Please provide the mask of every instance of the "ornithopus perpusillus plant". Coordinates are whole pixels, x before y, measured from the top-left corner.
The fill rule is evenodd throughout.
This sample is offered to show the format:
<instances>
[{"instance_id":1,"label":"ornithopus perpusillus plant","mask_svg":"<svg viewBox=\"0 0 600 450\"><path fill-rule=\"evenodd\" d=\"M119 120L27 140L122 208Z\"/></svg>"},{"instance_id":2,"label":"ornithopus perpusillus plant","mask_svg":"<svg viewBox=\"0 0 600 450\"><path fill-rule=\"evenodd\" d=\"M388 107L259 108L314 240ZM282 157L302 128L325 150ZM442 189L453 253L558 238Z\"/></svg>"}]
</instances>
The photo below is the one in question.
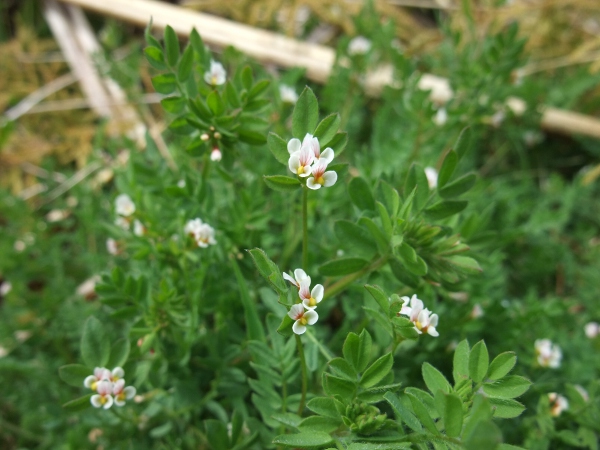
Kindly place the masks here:
<instances>
[{"instance_id":1,"label":"ornithopus perpusillus plant","mask_svg":"<svg viewBox=\"0 0 600 450\"><path fill-rule=\"evenodd\" d=\"M463 197L476 183L475 173L458 174L459 163L472 145L470 129L463 130L453 148L446 151L434 185L418 163L407 168L402 179L373 182L348 169L347 134L339 130L342 120L336 112L321 119L317 97L307 86L295 100L290 129L283 126L279 134L265 132L270 120L269 79L255 80L251 67L239 65L235 54L218 62L194 30L183 53L172 27L165 28L163 44L147 32L146 58L159 73L151 79L171 120L169 127L174 136L173 156L178 172L152 160L135 161L119 181L112 223L107 224L115 254L113 271L96 288L105 309L85 322L81 344L82 363L61 367L62 380L88 393L64 406L74 410L97 407L97 414L115 414L114 423L131 436L140 432L174 447L223 449L282 448L331 448L357 450L415 448L485 449L504 448L496 419L517 417L525 408L517 399L531 386L526 378L509 374L517 360L513 352L502 353L491 360L483 340L472 346L464 339L454 349L452 382L429 362L422 362L421 371L425 390L405 384L401 370L429 340L444 340L444 318L430 285L441 291L482 270L456 229L455 217L469 204ZM332 311L359 290L365 303L351 306L360 320L344 325L334 321ZM327 239L338 239L345 252L334 257L323 250ZM270 235L264 217L270 217L284 237ZM346 205L344 217L337 217L336 204ZM266 289L256 271L273 289ZM280 218L271 208L280 208Z\"/></svg>"}]
</instances>

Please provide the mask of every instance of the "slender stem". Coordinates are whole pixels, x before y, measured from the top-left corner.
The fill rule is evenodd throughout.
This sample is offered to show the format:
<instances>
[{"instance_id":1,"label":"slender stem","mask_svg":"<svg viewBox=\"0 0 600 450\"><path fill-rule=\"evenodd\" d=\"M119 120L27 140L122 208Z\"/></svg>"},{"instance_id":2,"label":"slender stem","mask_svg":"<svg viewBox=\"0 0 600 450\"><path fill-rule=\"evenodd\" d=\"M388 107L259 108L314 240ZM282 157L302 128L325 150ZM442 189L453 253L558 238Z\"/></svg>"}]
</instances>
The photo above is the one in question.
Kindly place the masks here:
<instances>
[{"instance_id":1,"label":"slender stem","mask_svg":"<svg viewBox=\"0 0 600 450\"><path fill-rule=\"evenodd\" d=\"M307 369L305 356L303 346L301 339L299 335L295 335L296 342L300 359L301 366L302 380L302 389L301 398L298 410L298 415L301 416L304 408L306 397L308 381Z\"/></svg>"},{"instance_id":2,"label":"slender stem","mask_svg":"<svg viewBox=\"0 0 600 450\"><path fill-rule=\"evenodd\" d=\"M388 260L388 256L382 256L371 264L359 271L352 274L348 275L332 285L327 290L324 296L324 300L335 295L342 291L349 285L361 277L382 267Z\"/></svg>"},{"instance_id":3,"label":"slender stem","mask_svg":"<svg viewBox=\"0 0 600 450\"><path fill-rule=\"evenodd\" d=\"M302 189L302 203L303 237L302 260L302 266L304 270L308 270L308 205L307 207L308 200L308 189L304 186Z\"/></svg>"}]
</instances>

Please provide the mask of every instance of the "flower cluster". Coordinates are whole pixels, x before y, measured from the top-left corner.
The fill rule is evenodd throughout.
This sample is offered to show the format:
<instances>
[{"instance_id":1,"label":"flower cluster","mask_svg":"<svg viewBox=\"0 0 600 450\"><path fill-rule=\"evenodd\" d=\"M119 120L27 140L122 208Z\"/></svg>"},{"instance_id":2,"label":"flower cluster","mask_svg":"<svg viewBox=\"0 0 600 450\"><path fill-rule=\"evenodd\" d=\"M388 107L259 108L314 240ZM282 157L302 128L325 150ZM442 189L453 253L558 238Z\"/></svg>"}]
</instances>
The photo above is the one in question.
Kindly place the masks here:
<instances>
[{"instance_id":1,"label":"flower cluster","mask_svg":"<svg viewBox=\"0 0 600 450\"><path fill-rule=\"evenodd\" d=\"M404 303L398 315L406 315L415 325L414 329L420 334L425 333L435 337L440 336L436 329L438 322L438 314L432 314L430 310L424 307L424 303L414 294L410 300L408 296L401 297Z\"/></svg>"},{"instance_id":2,"label":"flower cluster","mask_svg":"<svg viewBox=\"0 0 600 450\"><path fill-rule=\"evenodd\" d=\"M210 69L204 75L204 79L206 83L215 86L224 84L226 80L226 72L222 64L211 59L210 65Z\"/></svg>"},{"instance_id":3,"label":"flower cluster","mask_svg":"<svg viewBox=\"0 0 600 450\"><path fill-rule=\"evenodd\" d=\"M348 49L348 54L353 55L364 55L370 50L372 45L370 40L362 36L356 36L349 42Z\"/></svg>"},{"instance_id":4,"label":"flower cluster","mask_svg":"<svg viewBox=\"0 0 600 450\"><path fill-rule=\"evenodd\" d=\"M288 166L291 171L300 177L304 178L308 177L306 183L308 188L315 190L325 187L333 186L337 180L337 173L334 171L327 171L327 167L334 157L334 152L331 148L327 148L321 153L320 145L317 137L307 133L302 142L296 138L291 139L288 143L287 148L290 155L288 162Z\"/></svg>"},{"instance_id":5,"label":"flower cluster","mask_svg":"<svg viewBox=\"0 0 600 450\"><path fill-rule=\"evenodd\" d=\"M310 289L311 279L301 268L294 271L294 278L283 272L283 277L292 284L297 287L299 298L301 302L292 306L287 315L295 321L292 329L295 334L302 335L306 330L306 325L312 325L318 321L318 315L316 309L318 304L322 301L324 294L324 287L320 284L315 285L313 289Z\"/></svg>"},{"instance_id":6,"label":"flower cluster","mask_svg":"<svg viewBox=\"0 0 600 450\"><path fill-rule=\"evenodd\" d=\"M136 206L130 197L126 194L120 194L115 200L115 209L117 216L115 220L115 224L124 230L129 231L132 223L132 216L136 210ZM133 233L137 236L143 236L147 230L139 220L135 219L133 221Z\"/></svg>"},{"instance_id":7,"label":"flower cluster","mask_svg":"<svg viewBox=\"0 0 600 450\"><path fill-rule=\"evenodd\" d=\"M204 248L217 243L214 237L215 230L209 225L207 223L203 223L200 218L196 218L187 222L184 228L184 232L191 237L192 237L198 246Z\"/></svg>"},{"instance_id":8,"label":"flower cluster","mask_svg":"<svg viewBox=\"0 0 600 450\"><path fill-rule=\"evenodd\" d=\"M539 339L541 340L536 340L534 345L538 363L543 367L558 368L560 365L562 357L562 353L560 348L558 345L554 344L548 339Z\"/></svg>"},{"instance_id":9,"label":"flower cluster","mask_svg":"<svg viewBox=\"0 0 600 450\"><path fill-rule=\"evenodd\" d=\"M136 391L135 387L129 386L125 387L124 370L120 367L116 367L111 371L102 367L95 367L94 374L85 378L84 382L84 386L96 392L90 399L92 405L97 408L109 409L112 405L121 406L125 405L125 400L129 400L135 396Z\"/></svg>"}]
</instances>

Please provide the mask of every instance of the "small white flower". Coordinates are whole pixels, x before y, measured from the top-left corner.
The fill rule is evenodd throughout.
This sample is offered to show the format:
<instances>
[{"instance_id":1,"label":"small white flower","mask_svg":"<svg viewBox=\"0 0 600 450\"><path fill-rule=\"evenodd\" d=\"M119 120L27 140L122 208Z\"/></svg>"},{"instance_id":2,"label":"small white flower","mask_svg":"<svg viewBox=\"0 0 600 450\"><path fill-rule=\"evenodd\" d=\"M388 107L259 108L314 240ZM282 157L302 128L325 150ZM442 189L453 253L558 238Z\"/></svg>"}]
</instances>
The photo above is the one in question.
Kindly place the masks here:
<instances>
[{"instance_id":1,"label":"small white flower","mask_svg":"<svg viewBox=\"0 0 600 450\"><path fill-rule=\"evenodd\" d=\"M66 210L54 209L49 212L46 216L46 220L51 223L52 223L64 220L66 218L70 215L70 211Z\"/></svg>"},{"instance_id":2,"label":"small white flower","mask_svg":"<svg viewBox=\"0 0 600 450\"><path fill-rule=\"evenodd\" d=\"M145 234L146 230L146 229L142 223L139 220L135 219L133 225L133 231L134 235L138 236L142 236Z\"/></svg>"},{"instance_id":3,"label":"small white flower","mask_svg":"<svg viewBox=\"0 0 600 450\"><path fill-rule=\"evenodd\" d=\"M560 348L558 345L554 344L548 339L540 339L535 341L534 345L538 363L543 367L558 368L560 365L562 357L562 353Z\"/></svg>"},{"instance_id":4,"label":"small white flower","mask_svg":"<svg viewBox=\"0 0 600 450\"><path fill-rule=\"evenodd\" d=\"M300 150L291 154L289 159L288 164L289 169L295 174L301 177L306 177L310 175L312 170L311 165L314 159L314 154L310 147L303 145ZM288 147L289 150L289 144Z\"/></svg>"},{"instance_id":5,"label":"small white flower","mask_svg":"<svg viewBox=\"0 0 600 450\"><path fill-rule=\"evenodd\" d=\"M302 142L302 147L308 146L314 155L314 162L315 164L321 161L325 161L328 165L334 158L334 152L332 148L327 148L322 152L321 152L319 143L318 138L312 135L307 133Z\"/></svg>"},{"instance_id":6,"label":"small white flower","mask_svg":"<svg viewBox=\"0 0 600 450\"><path fill-rule=\"evenodd\" d=\"M20 253L24 251L26 247L26 243L21 240L17 240L16 242L15 240L13 247L16 252Z\"/></svg>"},{"instance_id":7,"label":"small white flower","mask_svg":"<svg viewBox=\"0 0 600 450\"><path fill-rule=\"evenodd\" d=\"M133 214L136 209L135 205L130 197L126 194L120 194L115 200L115 205L116 213L122 216L127 217Z\"/></svg>"},{"instance_id":8,"label":"small white flower","mask_svg":"<svg viewBox=\"0 0 600 450\"><path fill-rule=\"evenodd\" d=\"M430 189L433 189L437 187L438 173L436 169L432 167L428 166L424 170L428 183Z\"/></svg>"},{"instance_id":9,"label":"small white flower","mask_svg":"<svg viewBox=\"0 0 600 450\"><path fill-rule=\"evenodd\" d=\"M114 255L118 255L119 253L119 249L116 240L112 238L108 238L106 242L106 247L109 254Z\"/></svg>"},{"instance_id":10,"label":"small white flower","mask_svg":"<svg viewBox=\"0 0 600 450\"><path fill-rule=\"evenodd\" d=\"M27 340L32 336L32 332L28 330L19 330L15 331L14 336L17 341L21 343Z\"/></svg>"},{"instance_id":11,"label":"small white flower","mask_svg":"<svg viewBox=\"0 0 600 450\"><path fill-rule=\"evenodd\" d=\"M226 72L222 64L211 59L209 71L204 74L204 78L205 82L213 86L221 85L225 83L226 79Z\"/></svg>"},{"instance_id":12,"label":"small white flower","mask_svg":"<svg viewBox=\"0 0 600 450\"><path fill-rule=\"evenodd\" d=\"M5 280L0 283L0 296L6 296L12 289L12 284L8 281Z\"/></svg>"},{"instance_id":13,"label":"small white flower","mask_svg":"<svg viewBox=\"0 0 600 450\"><path fill-rule=\"evenodd\" d=\"M97 408L103 407L105 409L109 409L112 405L114 401L112 396L113 388L113 384L110 380L106 379L101 379L96 385L97 394L93 395L90 400L92 405Z\"/></svg>"},{"instance_id":14,"label":"small white flower","mask_svg":"<svg viewBox=\"0 0 600 450\"><path fill-rule=\"evenodd\" d=\"M404 303L398 315L407 315L409 319L415 324L415 329L419 334L426 333L434 337L440 336L436 329L439 319L437 314L433 314L426 308L424 308L424 304L415 294L410 299L406 296L401 297Z\"/></svg>"},{"instance_id":15,"label":"small white flower","mask_svg":"<svg viewBox=\"0 0 600 450\"><path fill-rule=\"evenodd\" d=\"M311 291L310 288L310 281L306 282L301 283L299 291L299 296L302 301L302 303L307 310L312 310L316 309L318 304L322 301L324 294L324 288L321 284L317 284Z\"/></svg>"},{"instance_id":16,"label":"small white flower","mask_svg":"<svg viewBox=\"0 0 600 450\"><path fill-rule=\"evenodd\" d=\"M92 298L96 295L95 290L95 286L101 279L99 275L94 275L86 280L77 287L76 292L77 295L87 298Z\"/></svg>"},{"instance_id":17,"label":"small white flower","mask_svg":"<svg viewBox=\"0 0 600 450\"><path fill-rule=\"evenodd\" d=\"M504 111L500 110L496 111L491 117L490 121L492 126L496 127L494 128L499 128L505 119L505 115Z\"/></svg>"},{"instance_id":18,"label":"small white flower","mask_svg":"<svg viewBox=\"0 0 600 450\"><path fill-rule=\"evenodd\" d=\"M567 399L563 396L553 392L548 394L548 397L550 401L550 412L552 416L557 417L565 410L569 409L569 405Z\"/></svg>"},{"instance_id":19,"label":"small white flower","mask_svg":"<svg viewBox=\"0 0 600 450\"><path fill-rule=\"evenodd\" d=\"M307 179L307 187L314 190L320 189L322 187L328 187L332 186L336 183L337 179L337 173L334 171L326 171L327 167L327 161L321 160L312 167L312 176Z\"/></svg>"},{"instance_id":20,"label":"small white flower","mask_svg":"<svg viewBox=\"0 0 600 450\"><path fill-rule=\"evenodd\" d=\"M294 320L296 321L292 327L293 332L299 335L303 334L306 330L306 325L312 325L317 322L318 318L318 314L313 310L306 310L302 304L293 305L287 315Z\"/></svg>"},{"instance_id":21,"label":"small white flower","mask_svg":"<svg viewBox=\"0 0 600 450\"><path fill-rule=\"evenodd\" d=\"M103 367L95 367L93 375L88 376L84 380L84 386L95 391L97 390L98 384L102 380L106 380L110 381L111 373L109 370Z\"/></svg>"},{"instance_id":22,"label":"small white flower","mask_svg":"<svg viewBox=\"0 0 600 450\"><path fill-rule=\"evenodd\" d=\"M600 334L600 325L596 322L590 322L586 324L584 328L586 336L590 339L594 339L596 337Z\"/></svg>"},{"instance_id":23,"label":"small white flower","mask_svg":"<svg viewBox=\"0 0 600 450\"><path fill-rule=\"evenodd\" d=\"M116 406L121 406L125 405L125 400L131 399L135 396L136 392L135 387L131 386L125 387L125 379L119 379L114 383L113 388L114 402Z\"/></svg>"},{"instance_id":24,"label":"small white flower","mask_svg":"<svg viewBox=\"0 0 600 450\"><path fill-rule=\"evenodd\" d=\"M442 126L447 122L448 116L446 109L442 107L440 107L437 111L432 120L436 125L441 127Z\"/></svg>"},{"instance_id":25,"label":"small white flower","mask_svg":"<svg viewBox=\"0 0 600 450\"><path fill-rule=\"evenodd\" d=\"M355 36L350 42L348 46L348 54L353 55L359 55L366 54L371 48L371 41L363 36Z\"/></svg>"},{"instance_id":26,"label":"small white flower","mask_svg":"<svg viewBox=\"0 0 600 450\"><path fill-rule=\"evenodd\" d=\"M283 278L288 281L299 289L302 283L308 280L308 284L310 285L311 279L306 273L303 269L299 268L294 270L294 279L288 273L283 273Z\"/></svg>"},{"instance_id":27,"label":"small white flower","mask_svg":"<svg viewBox=\"0 0 600 450\"><path fill-rule=\"evenodd\" d=\"M281 84L279 88L280 95L281 99L284 103L288 103L295 104L297 101L299 97L294 88L290 86L283 84Z\"/></svg>"},{"instance_id":28,"label":"small white flower","mask_svg":"<svg viewBox=\"0 0 600 450\"><path fill-rule=\"evenodd\" d=\"M222 157L222 153L218 147L214 147L211 152L210 159L215 162L221 161Z\"/></svg>"},{"instance_id":29,"label":"small white flower","mask_svg":"<svg viewBox=\"0 0 600 450\"><path fill-rule=\"evenodd\" d=\"M8 355L9 352L8 351L5 347L1 346L0 347L0 358L2 358Z\"/></svg>"},{"instance_id":30,"label":"small white flower","mask_svg":"<svg viewBox=\"0 0 600 450\"><path fill-rule=\"evenodd\" d=\"M129 231L130 223L128 219L122 216L117 216L114 223L115 223L115 225L123 229L124 230Z\"/></svg>"},{"instance_id":31,"label":"small white flower","mask_svg":"<svg viewBox=\"0 0 600 450\"><path fill-rule=\"evenodd\" d=\"M218 242L214 238L214 230L211 226L207 224L202 222L200 218L196 218L187 222L184 228L184 232L192 237L196 242L199 247L205 248Z\"/></svg>"},{"instance_id":32,"label":"small white flower","mask_svg":"<svg viewBox=\"0 0 600 450\"><path fill-rule=\"evenodd\" d=\"M186 187L186 183L185 179L181 179L177 182L177 186L182 189Z\"/></svg>"}]
</instances>

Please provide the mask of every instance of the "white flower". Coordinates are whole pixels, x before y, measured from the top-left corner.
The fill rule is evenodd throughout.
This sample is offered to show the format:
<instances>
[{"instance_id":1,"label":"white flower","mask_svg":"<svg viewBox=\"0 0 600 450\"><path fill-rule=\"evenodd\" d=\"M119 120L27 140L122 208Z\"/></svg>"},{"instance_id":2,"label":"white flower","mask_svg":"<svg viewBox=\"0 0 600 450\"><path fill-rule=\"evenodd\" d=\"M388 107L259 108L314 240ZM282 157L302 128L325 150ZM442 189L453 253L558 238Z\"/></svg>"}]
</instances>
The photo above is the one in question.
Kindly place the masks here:
<instances>
[{"instance_id":1,"label":"white flower","mask_svg":"<svg viewBox=\"0 0 600 450\"><path fill-rule=\"evenodd\" d=\"M205 82L211 85L215 86L224 84L226 80L226 72L222 64L211 59L209 71L204 74L204 78Z\"/></svg>"},{"instance_id":2,"label":"white flower","mask_svg":"<svg viewBox=\"0 0 600 450\"><path fill-rule=\"evenodd\" d=\"M279 88L280 95L281 99L284 103L292 103L292 104L296 103L299 97L294 88L290 86L283 84L281 84Z\"/></svg>"},{"instance_id":3,"label":"white flower","mask_svg":"<svg viewBox=\"0 0 600 450\"><path fill-rule=\"evenodd\" d=\"M177 182L177 186L182 189L186 187L186 183L185 179L181 179Z\"/></svg>"},{"instance_id":4,"label":"white flower","mask_svg":"<svg viewBox=\"0 0 600 450\"><path fill-rule=\"evenodd\" d=\"M214 230L211 226L207 224L202 222L200 218L196 218L187 222L184 228L184 232L192 237L196 242L199 247L205 248L218 242L214 238Z\"/></svg>"},{"instance_id":5,"label":"white flower","mask_svg":"<svg viewBox=\"0 0 600 450\"><path fill-rule=\"evenodd\" d=\"M128 219L122 216L117 216L114 223L119 227L127 231L129 230L130 224Z\"/></svg>"},{"instance_id":6,"label":"white flower","mask_svg":"<svg viewBox=\"0 0 600 450\"><path fill-rule=\"evenodd\" d=\"M308 280L308 284L310 285L311 280L310 278L303 269L299 268L294 270L294 278L292 278L289 274L285 273L283 273L283 278L288 281L299 289L300 289L301 284L306 280Z\"/></svg>"},{"instance_id":7,"label":"white flower","mask_svg":"<svg viewBox=\"0 0 600 450\"><path fill-rule=\"evenodd\" d=\"M135 205L130 197L126 194L120 194L115 200L115 205L116 213L122 216L126 217L132 215L136 209Z\"/></svg>"},{"instance_id":8,"label":"white flower","mask_svg":"<svg viewBox=\"0 0 600 450\"><path fill-rule=\"evenodd\" d=\"M97 390L98 384L102 380L106 380L110 381L111 373L109 370L103 367L95 367L93 375L88 376L84 380L84 386L95 391Z\"/></svg>"},{"instance_id":9,"label":"white flower","mask_svg":"<svg viewBox=\"0 0 600 450\"><path fill-rule=\"evenodd\" d=\"M304 281L301 285L299 291L299 296L302 301L302 303L307 310L312 310L316 309L317 305L322 301L324 294L324 288L321 284L317 284L312 290L311 292L310 288L310 281Z\"/></svg>"},{"instance_id":10,"label":"white flower","mask_svg":"<svg viewBox=\"0 0 600 450\"><path fill-rule=\"evenodd\" d=\"M371 41L363 36L358 36L353 38L350 42L348 46L348 54L353 55L361 55L367 53L371 48Z\"/></svg>"},{"instance_id":11,"label":"white flower","mask_svg":"<svg viewBox=\"0 0 600 450\"><path fill-rule=\"evenodd\" d=\"M562 357L562 353L560 347L554 344L548 339L541 339L535 341L534 345L538 363L543 367L558 368L560 365Z\"/></svg>"},{"instance_id":12,"label":"white flower","mask_svg":"<svg viewBox=\"0 0 600 450\"><path fill-rule=\"evenodd\" d=\"M600 325L596 322L589 322L584 326L585 333L588 338L593 339L599 335L600 333Z\"/></svg>"},{"instance_id":13,"label":"white flower","mask_svg":"<svg viewBox=\"0 0 600 450\"><path fill-rule=\"evenodd\" d=\"M328 187L332 186L336 183L337 179L337 173L334 171L326 171L327 167L327 161L321 160L312 167L312 176L307 179L307 187L314 190L320 189L322 187Z\"/></svg>"},{"instance_id":14,"label":"white flower","mask_svg":"<svg viewBox=\"0 0 600 450\"><path fill-rule=\"evenodd\" d=\"M22 343L23 342L27 340L32 336L32 332L28 330L19 330L15 331L14 336L17 341Z\"/></svg>"},{"instance_id":15,"label":"white flower","mask_svg":"<svg viewBox=\"0 0 600 450\"><path fill-rule=\"evenodd\" d=\"M2 358L8 355L9 352L8 351L5 347L1 346L0 347L0 358Z\"/></svg>"},{"instance_id":16,"label":"white flower","mask_svg":"<svg viewBox=\"0 0 600 450\"><path fill-rule=\"evenodd\" d=\"M320 145L318 139L312 135L307 133L302 142L302 147L307 146L313 151L315 164L320 161L325 161L328 165L334 158L334 150L328 147L321 154Z\"/></svg>"},{"instance_id":17,"label":"white flower","mask_svg":"<svg viewBox=\"0 0 600 450\"><path fill-rule=\"evenodd\" d=\"M25 242L24 242L21 240L17 240L16 242L15 240L13 247L16 252L20 253L25 250L26 246Z\"/></svg>"},{"instance_id":18,"label":"white flower","mask_svg":"<svg viewBox=\"0 0 600 450\"><path fill-rule=\"evenodd\" d=\"M423 303L415 294L410 299L406 296L401 297L404 303L399 313L397 314L407 315L409 319L415 324L415 329L419 334L426 333L435 337L440 336L436 329L438 322L438 314L431 314L431 311L424 307Z\"/></svg>"},{"instance_id":19,"label":"white flower","mask_svg":"<svg viewBox=\"0 0 600 450\"><path fill-rule=\"evenodd\" d=\"M49 212L46 216L46 220L51 223L56 222L63 220L69 216L70 215L70 211L66 210L54 209Z\"/></svg>"},{"instance_id":20,"label":"white flower","mask_svg":"<svg viewBox=\"0 0 600 450\"><path fill-rule=\"evenodd\" d=\"M125 400L131 399L135 396L136 392L135 387L131 386L125 387L125 379L119 379L114 383L113 388L114 402L116 406L121 406L125 405Z\"/></svg>"},{"instance_id":21,"label":"white flower","mask_svg":"<svg viewBox=\"0 0 600 450\"><path fill-rule=\"evenodd\" d=\"M92 405L97 408L103 407L105 409L109 409L112 405L114 401L112 396L113 388L113 384L110 380L106 379L101 379L96 385L97 394L93 395L90 400Z\"/></svg>"},{"instance_id":22,"label":"white flower","mask_svg":"<svg viewBox=\"0 0 600 450\"><path fill-rule=\"evenodd\" d=\"M560 415L563 411L568 409L569 405L567 399L563 396L553 392L548 394L548 397L550 401L550 412L552 416L556 417Z\"/></svg>"},{"instance_id":23,"label":"white flower","mask_svg":"<svg viewBox=\"0 0 600 450\"><path fill-rule=\"evenodd\" d=\"M301 177L306 177L310 175L312 170L311 165L314 159L314 154L312 150L309 146L302 145L299 151L292 153L288 161L288 166L291 171L297 175ZM288 145L288 152L289 150L289 143Z\"/></svg>"},{"instance_id":24,"label":"white flower","mask_svg":"<svg viewBox=\"0 0 600 450\"><path fill-rule=\"evenodd\" d=\"M437 111L432 120L438 126L442 126L447 122L448 116L446 109L442 107L440 107Z\"/></svg>"},{"instance_id":25,"label":"white flower","mask_svg":"<svg viewBox=\"0 0 600 450\"><path fill-rule=\"evenodd\" d=\"M501 110L496 111L491 117L490 121L492 126L496 128L500 127L505 118L505 112Z\"/></svg>"},{"instance_id":26,"label":"white flower","mask_svg":"<svg viewBox=\"0 0 600 450\"><path fill-rule=\"evenodd\" d=\"M12 284L8 281L5 280L0 282L0 296L2 297L7 295L12 289Z\"/></svg>"},{"instance_id":27,"label":"white flower","mask_svg":"<svg viewBox=\"0 0 600 450\"><path fill-rule=\"evenodd\" d=\"M78 286L76 290L76 294L90 299L96 295L95 290L95 286L101 279L99 275L94 275L86 280Z\"/></svg>"},{"instance_id":28,"label":"white flower","mask_svg":"<svg viewBox=\"0 0 600 450\"><path fill-rule=\"evenodd\" d=\"M117 255L120 253L119 250L118 245L116 240L112 238L108 238L106 242L106 247L109 254L113 255Z\"/></svg>"},{"instance_id":29,"label":"white flower","mask_svg":"<svg viewBox=\"0 0 600 450\"><path fill-rule=\"evenodd\" d=\"M428 183L430 189L433 189L437 187L438 173L436 169L432 167L428 166L424 170Z\"/></svg>"},{"instance_id":30,"label":"white flower","mask_svg":"<svg viewBox=\"0 0 600 450\"><path fill-rule=\"evenodd\" d=\"M145 234L146 230L146 229L142 223L139 220L135 219L133 225L133 231L134 235L138 236L142 236Z\"/></svg>"},{"instance_id":31,"label":"white flower","mask_svg":"<svg viewBox=\"0 0 600 450\"><path fill-rule=\"evenodd\" d=\"M293 332L299 335L303 334L306 330L306 325L312 325L317 322L318 318L318 314L313 310L306 310L302 304L293 305L287 315L294 320L296 321L292 327Z\"/></svg>"},{"instance_id":32,"label":"white flower","mask_svg":"<svg viewBox=\"0 0 600 450\"><path fill-rule=\"evenodd\" d=\"M211 152L211 153L210 157L211 161L217 162L221 160L222 158L222 154L219 148L218 147L214 147Z\"/></svg>"}]
</instances>

